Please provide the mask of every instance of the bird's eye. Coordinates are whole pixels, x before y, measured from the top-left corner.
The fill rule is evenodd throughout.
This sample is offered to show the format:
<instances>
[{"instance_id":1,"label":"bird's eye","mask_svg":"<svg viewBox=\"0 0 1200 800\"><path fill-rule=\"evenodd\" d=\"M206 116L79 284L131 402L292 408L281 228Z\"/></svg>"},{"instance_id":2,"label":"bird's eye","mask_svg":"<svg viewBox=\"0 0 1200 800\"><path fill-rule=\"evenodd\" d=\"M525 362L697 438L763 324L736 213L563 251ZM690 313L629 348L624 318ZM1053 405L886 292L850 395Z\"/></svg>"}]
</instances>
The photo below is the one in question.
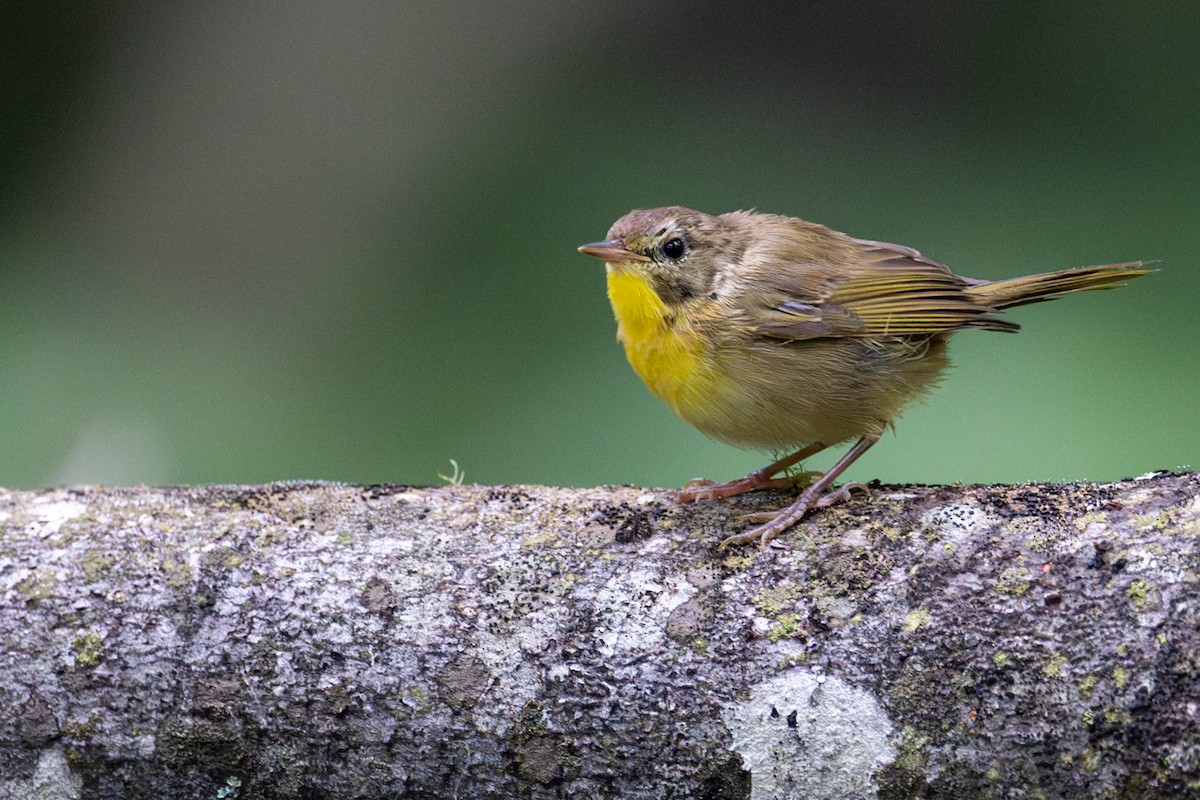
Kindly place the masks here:
<instances>
[{"instance_id":1,"label":"bird's eye","mask_svg":"<svg viewBox=\"0 0 1200 800\"><path fill-rule=\"evenodd\" d=\"M663 244L661 249L664 256L671 260L677 260L683 256L685 249L684 241L680 238L676 237L669 240Z\"/></svg>"}]
</instances>

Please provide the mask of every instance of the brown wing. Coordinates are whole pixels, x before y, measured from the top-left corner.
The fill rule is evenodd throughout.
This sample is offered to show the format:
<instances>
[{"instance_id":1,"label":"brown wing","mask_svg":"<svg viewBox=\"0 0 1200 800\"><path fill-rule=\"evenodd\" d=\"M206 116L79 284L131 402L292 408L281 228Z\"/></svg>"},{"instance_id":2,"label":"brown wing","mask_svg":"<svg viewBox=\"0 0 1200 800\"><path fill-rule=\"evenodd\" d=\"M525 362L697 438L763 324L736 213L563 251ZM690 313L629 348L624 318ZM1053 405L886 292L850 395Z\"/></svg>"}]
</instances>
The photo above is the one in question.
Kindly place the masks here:
<instances>
[{"instance_id":1,"label":"brown wing","mask_svg":"<svg viewBox=\"0 0 1200 800\"><path fill-rule=\"evenodd\" d=\"M849 265L828 281L817 296L805 297L781 295L770 298L756 326L761 334L784 339L806 339L826 337L877 337L931 334L969 328L1015 331L1018 325L989 315L995 312L994 308L981 304L980 297L966 290L979 282L954 275L948 268L910 248L892 244L865 240L850 240L854 249Z\"/></svg>"}]
</instances>

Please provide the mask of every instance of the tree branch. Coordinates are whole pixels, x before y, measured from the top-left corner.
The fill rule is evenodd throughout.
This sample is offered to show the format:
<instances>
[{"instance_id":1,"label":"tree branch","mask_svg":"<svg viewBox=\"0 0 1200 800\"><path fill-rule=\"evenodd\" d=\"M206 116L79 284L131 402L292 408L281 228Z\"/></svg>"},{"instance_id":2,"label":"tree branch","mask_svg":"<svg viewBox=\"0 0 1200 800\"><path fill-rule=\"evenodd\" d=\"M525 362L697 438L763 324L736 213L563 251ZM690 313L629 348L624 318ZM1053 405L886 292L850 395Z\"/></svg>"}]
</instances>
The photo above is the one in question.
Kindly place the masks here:
<instances>
[{"instance_id":1,"label":"tree branch","mask_svg":"<svg viewBox=\"0 0 1200 800\"><path fill-rule=\"evenodd\" d=\"M811 515L767 552L714 550L742 513L780 506L779 494L678 507L653 490L323 485L0 492L0 797L343 798L818 798L1183 797L1200 787L1200 475L1176 473L1114 483L976 487L874 487L870 495Z\"/></svg>"}]
</instances>

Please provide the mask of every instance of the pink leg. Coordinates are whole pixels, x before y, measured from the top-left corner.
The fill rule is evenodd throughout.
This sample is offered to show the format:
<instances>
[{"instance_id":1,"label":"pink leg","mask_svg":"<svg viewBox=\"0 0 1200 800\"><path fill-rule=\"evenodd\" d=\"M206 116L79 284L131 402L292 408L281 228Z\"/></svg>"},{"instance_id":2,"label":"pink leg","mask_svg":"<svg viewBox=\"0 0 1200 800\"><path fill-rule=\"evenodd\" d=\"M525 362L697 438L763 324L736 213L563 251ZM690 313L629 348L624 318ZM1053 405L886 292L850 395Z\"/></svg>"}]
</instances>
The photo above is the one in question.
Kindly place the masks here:
<instances>
[{"instance_id":1,"label":"pink leg","mask_svg":"<svg viewBox=\"0 0 1200 800\"><path fill-rule=\"evenodd\" d=\"M795 484L790 478L772 479L775 475L828 447L821 443L815 443L747 475L746 477L718 484L701 479L690 481L676 494L676 501L681 502L721 499L757 490L776 488L789 488Z\"/></svg>"},{"instance_id":2,"label":"pink leg","mask_svg":"<svg viewBox=\"0 0 1200 800\"><path fill-rule=\"evenodd\" d=\"M768 542L802 519L810 508L820 508L843 499L845 495L845 488L823 496L839 475L872 446L879 438L864 436L824 475L804 491L796 501L776 514L770 521L765 524L742 533L731 536L722 541L718 548L723 549L729 546L744 544L757 540L764 550Z\"/></svg>"}]
</instances>

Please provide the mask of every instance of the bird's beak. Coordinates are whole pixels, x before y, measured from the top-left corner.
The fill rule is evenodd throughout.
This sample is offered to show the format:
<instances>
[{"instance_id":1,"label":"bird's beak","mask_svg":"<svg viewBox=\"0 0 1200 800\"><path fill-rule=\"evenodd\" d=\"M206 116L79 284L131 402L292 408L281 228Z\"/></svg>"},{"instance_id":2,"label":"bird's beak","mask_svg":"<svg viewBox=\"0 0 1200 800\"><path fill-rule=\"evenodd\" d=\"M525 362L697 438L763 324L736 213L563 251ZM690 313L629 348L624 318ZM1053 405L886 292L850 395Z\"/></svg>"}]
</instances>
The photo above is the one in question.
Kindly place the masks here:
<instances>
[{"instance_id":1,"label":"bird's beak","mask_svg":"<svg viewBox=\"0 0 1200 800\"><path fill-rule=\"evenodd\" d=\"M579 252L589 255L610 263L618 263L634 261L648 262L652 260L643 255L628 250L620 239L610 239L585 245L578 247Z\"/></svg>"}]
</instances>

